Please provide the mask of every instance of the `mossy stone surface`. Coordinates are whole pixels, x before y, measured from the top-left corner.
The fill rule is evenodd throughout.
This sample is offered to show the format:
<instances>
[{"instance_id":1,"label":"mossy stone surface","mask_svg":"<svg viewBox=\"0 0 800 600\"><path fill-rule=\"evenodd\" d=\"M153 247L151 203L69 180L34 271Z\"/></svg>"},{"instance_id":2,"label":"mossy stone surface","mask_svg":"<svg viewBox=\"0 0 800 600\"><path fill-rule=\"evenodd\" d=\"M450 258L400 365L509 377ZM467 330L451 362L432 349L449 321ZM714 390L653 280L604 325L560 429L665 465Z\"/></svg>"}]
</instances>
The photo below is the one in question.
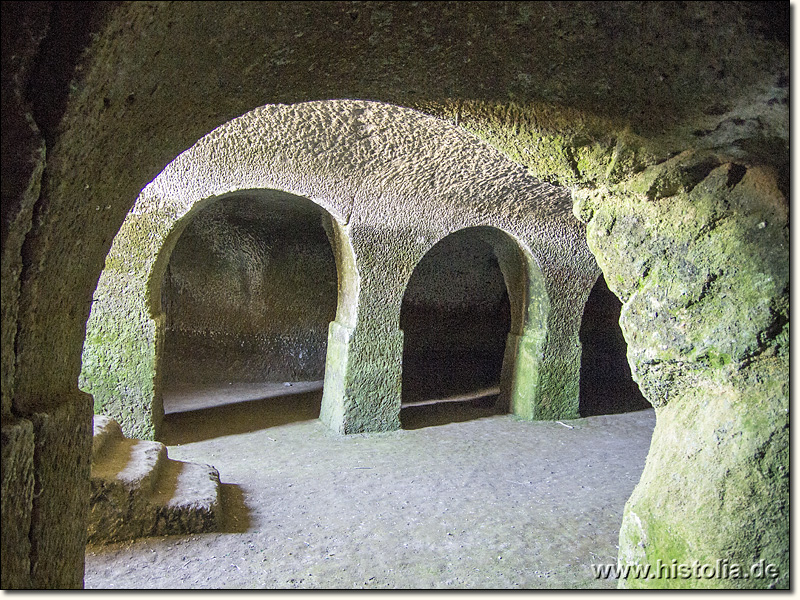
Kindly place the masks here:
<instances>
[{"instance_id":1,"label":"mossy stone surface","mask_svg":"<svg viewBox=\"0 0 800 600\"><path fill-rule=\"evenodd\" d=\"M659 410L650 454L641 480L626 506L620 538L620 564L670 564L673 559L688 566L697 561L715 566L718 560L741 565L748 576L739 578L705 577L621 581L622 587L745 588L789 588L789 430L787 360L774 358L759 360L737 372L728 368L708 369L703 380ZM777 576L758 578L751 576L751 567L763 560L765 565L774 565Z\"/></svg>"},{"instance_id":2,"label":"mossy stone surface","mask_svg":"<svg viewBox=\"0 0 800 600\"><path fill-rule=\"evenodd\" d=\"M29 7L41 15L11 28L24 43L3 51L4 105L2 305L3 423L55 410L72 399L81 368L81 350L95 290L109 247L140 192L179 154L220 125L257 107L336 98L360 98L416 109L473 132L539 178L580 188L611 208L620 200L607 189L689 150L713 153L719 162L778 170L781 189L787 189L789 145L789 18L786 3L393 3L135 3L110 4L77 68L62 52L63 90L53 91L46 61L37 60L37 45L46 35L51 53L63 39L72 43L86 31L54 21L38 3L12 3L4 8ZM637 359L654 401L680 397L691 372L739 366L737 354L765 347L788 348L788 323L754 333L749 321L731 338L703 312L699 327L720 336L703 344L704 357L682 364ZM648 247L639 252L596 251L608 281L626 301L636 290ZM7 161L6 155L28 157L20 148L44 148L39 139L31 146L8 121L29 124L29 101L45 106L47 164L40 153L28 167ZM719 246L736 249L742 239L751 256L775 256L774 234L746 239L744 227ZM741 272L755 304L770 287L749 266ZM339 313L342 323L355 327L357 286L354 282ZM668 205L684 178L675 172L653 189ZM645 214L627 203L602 212L598 220ZM688 354L663 348L686 334L666 331L657 352L665 356ZM68 518L47 526L68 536L81 511L71 511ZM69 478L78 471L55 453L46 457ZM60 548L76 566L83 563L83 548ZM779 290L769 310L781 315L787 294ZM30 81L31 64L46 68L39 85ZM763 376L788 380L788 371L765 369ZM654 239L676 214L654 222ZM661 266L657 276L667 286L671 269ZM320 120L295 123L314 132ZM631 240L647 234L639 225L630 231ZM769 321L760 307L753 313L755 321ZM669 256L682 257L685 249L678 245ZM345 227L349 216L331 211ZM692 282L701 297L704 278ZM3 554L24 552L4 544ZM670 233L662 241L685 240ZM789 263L784 253L774 263Z\"/></svg>"},{"instance_id":3,"label":"mossy stone surface","mask_svg":"<svg viewBox=\"0 0 800 600\"><path fill-rule=\"evenodd\" d=\"M789 251L788 206L774 170L723 162L714 155L686 153L619 187L577 194L575 213L587 221L587 238L612 290L624 301L620 322L628 344L628 356L634 377L647 398L657 409L657 424L643 477L627 505L620 540L620 561L623 565L685 563L716 564L717 559L740 563L747 571L762 559L778 568L777 578L681 578L620 581L623 587L788 587L788 450L789 370L788 359Z\"/></svg>"}]
</instances>

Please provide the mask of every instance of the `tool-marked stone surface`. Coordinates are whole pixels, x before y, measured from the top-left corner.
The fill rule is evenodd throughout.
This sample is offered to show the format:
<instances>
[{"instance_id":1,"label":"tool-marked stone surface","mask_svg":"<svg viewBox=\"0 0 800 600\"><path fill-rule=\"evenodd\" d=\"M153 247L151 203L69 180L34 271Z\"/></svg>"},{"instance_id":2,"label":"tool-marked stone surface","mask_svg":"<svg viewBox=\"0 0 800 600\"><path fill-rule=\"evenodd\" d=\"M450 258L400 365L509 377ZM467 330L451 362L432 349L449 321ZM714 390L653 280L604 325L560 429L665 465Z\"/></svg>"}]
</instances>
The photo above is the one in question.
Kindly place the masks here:
<instances>
[{"instance_id":1,"label":"tool-marked stone surface","mask_svg":"<svg viewBox=\"0 0 800 600\"><path fill-rule=\"evenodd\" d=\"M120 425L116 421L109 417L104 415L95 415L93 421L92 461L95 463L104 455L106 450L115 445L124 438Z\"/></svg>"}]
</instances>

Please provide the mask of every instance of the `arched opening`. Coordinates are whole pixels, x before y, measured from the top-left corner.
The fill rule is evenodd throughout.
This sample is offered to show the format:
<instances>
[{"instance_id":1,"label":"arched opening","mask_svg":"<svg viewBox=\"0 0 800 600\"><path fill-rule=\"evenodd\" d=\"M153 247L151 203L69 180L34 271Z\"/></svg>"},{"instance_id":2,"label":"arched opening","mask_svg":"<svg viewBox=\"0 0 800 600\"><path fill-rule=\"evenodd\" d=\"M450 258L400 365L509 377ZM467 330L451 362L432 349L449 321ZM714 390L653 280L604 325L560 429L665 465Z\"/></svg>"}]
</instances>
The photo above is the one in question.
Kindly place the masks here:
<instances>
[{"instance_id":1,"label":"arched opening","mask_svg":"<svg viewBox=\"0 0 800 600\"><path fill-rule=\"evenodd\" d=\"M289 555L306 561L301 552L318 547L315 540L297 534L324 532L327 537L353 542L354 546L336 548L335 555L357 558L364 547L362 528L373 537L389 531L384 543L393 564L427 567L434 555L421 553L419 544L394 545L397 540L415 540L419 532L435 532L437 536L423 543L436 551L456 539L471 564L464 572L471 578L498 556L491 538L482 537L485 529L511 543L509 556L525 557L530 553L513 550L513 544L524 551L543 539L556 548L537 549L535 555L554 556L553 565L573 560L551 550L568 548L556 532L570 531L587 507L606 509L593 503L599 470L586 468L564 469L560 480L553 478L555 460L574 467L592 445L592 439L586 437L580 445L569 439L569 452L563 452L564 436L580 435L578 428L566 430L562 425L508 418L471 421L459 427L400 432L396 435L340 439L315 423L294 423L284 428L265 429L263 425L249 422L247 435L227 436L221 422L205 418L207 430L227 439L206 439L202 443L174 445L169 448L171 457L216 465L224 485L234 486L239 500L231 502L231 488L222 490L225 523L219 538L224 546L206 547L209 557L236 553L255 544L284 558L259 560L259 572L271 565L295 576L282 560ZM333 242L340 281L336 325L345 337L352 332L357 360L364 331L357 329L370 314L358 311L375 281L387 286L387 281L366 269L375 255L363 241L371 239L374 223L365 219L393 209L392 203L371 205L336 203L330 199L329 190L340 191L345 184L339 178L321 191L301 178L252 182L241 175L239 167L209 176L207 172L219 166L213 161L191 160L193 150L174 162L143 194L126 222L126 239L142 243L145 248L132 255L123 235L108 265L129 273L128 258L146 256L133 281L147 290L137 290L137 309L141 309L142 324L158 327L157 334L144 340L142 346L160 356L170 342L162 335L169 323L170 298L166 297L164 274L184 231L204 209L231 197L230 189L277 188L290 190L318 201L334 217L325 230ZM461 239L469 251L488 260L508 307L507 325L490 329L497 334L493 362L504 404L477 408L471 415L461 412L458 401L433 404L437 409L456 409L458 419L509 410L528 419L548 397L536 394L554 368L541 359L549 341L551 310L546 276L553 276L539 262L541 249L531 242L537 239L523 223L509 226L503 214L482 216L480 222L501 223L510 233L498 227L478 227L462 230L443 240L443 245ZM616 461L615 469L604 469L602 475L628 491L633 485L628 462L633 454L627 446L604 455ZM539 485L561 491L562 504L543 504L540 511L529 511L531 488ZM443 512L457 509L472 521L460 533L436 528L444 521ZM252 571L241 573L249 583L278 586L282 583L270 573L264 578ZM411 220L400 241L404 250L409 238L420 240L418 233L425 224ZM422 518L386 526L385 515L398 515L404 511ZM500 492L511 510L498 513L486 498ZM480 312L466 312L459 321L461 326L483 323ZM328 358L326 376L337 371L332 366L346 362L334 352ZM565 521L552 522L552 514L561 508L574 510ZM343 368L339 378L345 390L352 384L354 377ZM619 510L607 518L616 526L626 492L618 494ZM446 452L440 451L447 440L442 434L460 441ZM369 365L379 377L386 362L377 360ZM208 183L208 188L179 187L187 181ZM357 197L382 199L375 187ZM274 536L284 524L292 524L284 539ZM604 544L612 548L616 532L606 532ZM469 533L475 537L464 545L454 536ZM520 573L531 574L531 564L521 559ZM312 563L328 569L334 562L316 558ZM450 299L454 291L441 285L438 294ZM504 444L490 444L491 450L479 439L505 440ZM421 581L409 572L398 583ZM553 524L552 534L541 535L542 524ZM442 491L443 480L452 481L457 488ZM542 459L539 446L547 446L553 453ZM453 260L439 260L439 267L451 269ZM472 496L455 494L469 487L477 492ZM475 473L483 474L480 487L474 487ZM239 152L217 152L213 155L237 157ZM478 219L468 214L460 223L475 223ZM251 544L243 546L241 533L247 532ZM257 131L275 132L259 121ZM401 283L388 281L397 285L398 297L405 291ZM540 581L517 579L524 585L534 585ZM239 197L263 192L237 191ZM443 220L440 228L451 227L452 220ZM376 236L375 241L386 244L386 236ZM499 479L505 487L501 492L495 488ZM164 540L152 539L145 544L159 544ZM382 334L377 327L366 334ZM224 574L226 585L235 581ZM416 476L421 472L426 475L422 482ZM372 179L359 172L366 183ZM480 580L463 579L471 585ZM441 206L449 206L442 195ZM476 373L461 371L470 378ZM190 542L193 551L203 552ZM425 508L442 507L441 512ZM634 459L643 462L643 453ZM365 373L353 368L359 377ZM576 503L576 494L584 494Z\"/></svg>"},{"instance_id":2,"label":"arched opening","mask_svg":"<svg viewBox=\"0 0 800 600\"><path fill-rule=\"evenodd\" d=\"M632 379L630 366L626 358L627 347L619 322L622 305L619 299L609 290L602 273L593 287L585 306L579 336L582 345L579 410L581 417L622 413L651 408L650 403L645 399L636 383Z\"/></svg>"},{"instance_id":3,"label":"arched opening","mask_svg":"<svg viewBox=\"0 0 800 600\"><path fill-rule=\"evenodd\" d=\"M163 276L161 298L164 326L160 374L165 419L162 438L177 444L187 430L196 439L318 417L325 369L328 325L335 318L337 303L337 268L323 221L328 215L308 199L273 190L232 194L206 205L193 215L175 243Z\"/></svg>"},{"instance_id":4,"label":"arched opening","mask_svg":"<svg viewBox=\"0 0 800 600\"><path fill-rule=\"evenodd\" d=\"M502 409L498 404L505 349L511 326L511 309L507 286L493 247L481 235L479 228L470 228L449 235L429 250L413 271L404 295L400 315L400 326L404 333L401 420L404 428L411 429L427 425L467 420L493 414Z\"/></svg>"}]
</instances>

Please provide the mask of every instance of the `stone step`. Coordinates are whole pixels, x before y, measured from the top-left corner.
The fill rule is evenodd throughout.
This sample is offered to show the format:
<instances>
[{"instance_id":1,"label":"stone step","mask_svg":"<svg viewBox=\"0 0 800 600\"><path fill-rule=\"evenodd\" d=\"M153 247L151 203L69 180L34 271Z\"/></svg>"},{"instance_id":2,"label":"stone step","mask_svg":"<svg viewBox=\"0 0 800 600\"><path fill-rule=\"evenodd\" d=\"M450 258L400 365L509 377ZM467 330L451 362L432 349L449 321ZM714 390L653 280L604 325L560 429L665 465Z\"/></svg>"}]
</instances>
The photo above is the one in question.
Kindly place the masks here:
<instances>
[{"instance_id":1,"label":"stone step","mask_svg":"<svg viewBox=\"0 0 800 600\"><path fill-rule=\"evenodd\" d=\"M91 468L91 488L88 539L91 543L113 542L148 535L154 523L154 512L149 500L167 458L166 446L157 442L124 438L111 447L105 450Z\"/></svg>"},{"instance_id":2,"label":"stone step","mask_svg":"<svg viewBox=\"0 0 800 600\"><path fill-rule=\"evenodd\" d=\"M167 457L166 447L162 443L152 441L124 438L113 447L104 452L97 461L92 464L92 479L102 479L110 484L122 486L125 490L148 494L153 491L161 469Z\"/></svg>"},{"instance_id":3,"label":"stone step","mask_svg":"<svg viewBox=\"0 0 800 600\"><path fill-rule=\"evenodd\" d=\"M102 455L106 451L125 438L119 424L113 419L104 415L94 415L93 428L92 462L96 462Z\"/></svg>"},{"instance_id":4,"label":"stone step","mask_svg":"<svg viewBox=\"0 0 800 600\"><path fill-rule=\"evenodd\" d=\"M157 487L152 496L151 501L158 509L158 519L152 535L165 535L189 533L197 533L216 530L218 524L220 487L219 473L213 466L172 460L167 461Z\"/></svg>"},{"instance_id":5,"label":"stone step","mask_svg":"<svg viewBox=\"0 0 800 600\"><path fill-rule=\"evenodd\" d=\"M88 538L89 543L105 543L155 535L198 533L216 530L219 516L219 473L213 466L170 460L165 446L158 442L125 438L116 422L111 419L95 416L95 429L101 439L93 442L93 459L91 473L91 493Z\"/></svg>"}]
</instances>

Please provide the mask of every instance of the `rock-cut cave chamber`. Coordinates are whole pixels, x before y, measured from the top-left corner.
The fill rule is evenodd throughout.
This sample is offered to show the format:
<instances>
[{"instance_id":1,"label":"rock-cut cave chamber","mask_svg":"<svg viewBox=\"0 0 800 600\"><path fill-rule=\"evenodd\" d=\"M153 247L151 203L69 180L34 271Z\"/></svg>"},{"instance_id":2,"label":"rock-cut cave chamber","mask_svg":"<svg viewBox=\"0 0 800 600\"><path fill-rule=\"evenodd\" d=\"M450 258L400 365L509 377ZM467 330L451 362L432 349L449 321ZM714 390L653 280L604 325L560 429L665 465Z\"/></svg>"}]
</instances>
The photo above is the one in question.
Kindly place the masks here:
<instances>
[{"instance_id":1,"label":"rock-cut cave chamber","mask_svg":"<svg viewBox=\"0 0 800 600\"><path fill-rule=\"evenodd\" d=\"M315 201L288 192L259 188L261 173L244 173L234 157L213 166L210 188L229 190L219 195L187 187L188 196L172 199L174 186L192 186L192 170L206 170L218 147L251 143L237 132L264 118L283 124L285 110L328 113L355 108L357 118L386 119L385 108L375 104L313 103L295 109L259 110L235 120L179 157L145 190L114 241L96 292L84 349L82 387L94 395L96 410L117 418L129 436L158 437L164 413L172 411L171 398L194 385L291 384L325 379L320 417L337 432L348 433L397 429L401 407L418 407L470 394L492 398L484 406L529 419L570 418L603 410L579 406L581 368L601 354L613 362L606 372L625 371L625 345L615 324L619 303L590 301L588 320L617 331L616 342L595 350L599 336L579 335L586 301L602 279L571 212L568 191L534 180L488 149L475 147L473 160L496 173L492 179L464 180L464 196L453 200L454 186L427 177L427 167L406 146L409 135L419 137L418 114L402 111L395 116L384 143L407 162L408 175L394 177L405 195L387 206L382 172L352 174L363 200L351 204L346 187L330 191L326 172L315 175L325 196ZM453 139L426 141L444 157L437 164L444 178L464 178L457 170L460 150L477 142L440 123L435 126ZM270 177L291 183L307 165L301 158ZM527 213L506 214L504 204L518 197L530 206ZM596 403L583 385L583 403ZM226 175L240 180L232 193ZM375 163L373 168L395 170L393 164ZM584 380L598 379L586 370ZM600 386L593 395L608 395ZM406 135L400 143L390 136Z\"/></svg>"},{"instance_id":2,"label":"rock-cut cave chamber","mask_svg":"<svg viewBox=\"0 0 800 600\"><path fill-rule=\"evenodd\" d=\"M471 145L476 158L497 174L483 194L473 197L482 180L466 182L468 193L460 202L437 204L437 195L452 192L435 181L407 178L408 194L426 199L393 219L376 210L374 197L351 206L348 225L343 226L336 203L263 187L239 173L235 158L221 165L207 162L215 147L243 143L237 132L244 124L266 118L281 124L284 112L348 114L354 107L359 118L381 119L391 107L346 101L255 111L231 123L230 132L201 141L171 164L143 193L115 239L99 283L87 328L82 385L95 396L96 412L117 418L127 436L173 440L212 439L230 432L317 418L342 434L418 428L511 413L525 420L573 418L649 408L632 381L618 320L620 304L609 291L582 239L565 190L534 180L491 152L441 123L427 123L452 136L451 149ZM524 216L509 218L502 212L503 198L484 206L484 194L495 194L498 182L533 208ZM210 180L230 191L224 175L234 170L240 189L216 194L191 189L191 170L206 171L216 171ZM116 541L132 534L92 522L92 539ZM414 113L400 111L392 127L409 127L419 136ZM177 184L187 189L177 201L165 193ZM396 238L390 245L373 235L392 229ZM242 461L264 461L261 450L251 451ZM238 403L250 405L225 414L220 408ZM378 321L393 325L395 333L374 327ZM223 482L230 464L217 464ZM299 161L282 178L291 180ZM450 167L445 157L438 165L443 172ZM380 355L394 353L390 365Z\"/></svg>"},{"instance_id":3,"label":"rock-cut cave chamber","mask_svg":"<svg viewBox=\"0 0 800 600\"><path fill-rule=\"evenodd\" d=\"M171 255L162 289L162 309L166 318L162 365L165 414L242 399L274 396L320 388L324 375L328 324L334 319L337 299L336 263L324 228L325 213L309 200L281 192L261 192L222 198L195 216L181 235ZM511 327L508 291L494 249L472 228L449 235L430 250L415 268L403 297L399 326L404 333L402 401L406 414L425 412L421 407L442 402L461 402L460 410L449 410L451 418L460 418L509 409L497 405L506 339ZM650 407L631 378L624 339L618 323L621 305L600 275L586 303L581 324L580 416L622 412Z\"/></svg>"},{"instance_id":4,"label":"rock-cut cave chamber","mask_svg":"<svg viewBox=\"0 0 800 600\"><path fill-rule=\"evenodd\" d=\"M551 3L51 3L9 2L3 10L2 413L2 586L9 588L97 587L97 574L117 567L85 552L92 526L92 411L119 420L122 434L160 457L169 439L171 458L219 465L221 502L249 509L238 524L222 523L218 539L241 561L210 562L203 579L181 559L201 560L205 537L181 539L185 554L152 536L135 542L120 557L130 567L149 555L147 585L171 584L161 574L194 574L185 586L256 585L263 587L488 585L471 567L491 570L497 587L546 585L547 575L590 562L594 535L621 566L706 563L772 564L776 574L763 578L619 580L620 587L789 587L789 13L787 3ZM382 579L353 563L354 580L337 578L336 560L353 555L372 565L387 546L408 570L406 579ZM238 387L241 402L211 407L179 405L204 388ZM455 528L451 510L474 503L487 511L469 527ZM245 415L248 449L233 442L243 438L219 419L226 410ZM595 585L583 572L557 581L566 586ZM547 566L545 538L566 552ZM233 469L227 459L237 452L255 458ZM557 492L567 501L558 510L544 500ZM271 553L268 561L253 563L253 547ZM644 446L626 457L625 436ZM174 437L179 424L198 440ZM384 577L400 566L377 562ZM646 412L652 433L635 426Z\"/></svg>"},{"instance_id":5,"label":"rock-cut cave chamber","mask_svg":"<svg viewBox=\"0 0 800 600\"><path fill-rule=\"evenodd\" d=\"M165 415L240 401L321 390L326 359L328 326L335 316L337 297L337 269L325 228L326 214L308 199L274 191L251 192L222 198L197 213L178 239L165 272L161 300L165 322L163 351L160 360ZM401 422L418 426L428 419L463 419L509 411L499 400L501 375L511 317L508 290L493 247L481 237L480 229L465 229L449 235L427 252L412 273L403 297L399 325L404 334L402 384ZM650 407L632 380L626 357L626 346L618 324L620 304L600 275L586 303L581 328L580 416L607 414Z\"/></svg>"},{"instance_id":6,"label":"rock-cut cave chamber","mask_svg":"<svg viewBox=\"0 0 800 600\"><path fill-rule=\"evenodd\" d=\"M334 320L337 302L337 268L323 222L326 215L310 200L278 192L254 192L250 195L227 197L211 204L195 216L181 235L171 255L162 286L162 309L165 316L164 350L161 358L165 414L200 407L203 398L213 394L225 400L273 395L320 386L324 377L328 325Z\"/></svg>"},{"instance_id":7,"label":"rock-cut cave chamber","mask_svg":"<svg viewBox=\"0 0 800 600\"><path fill-rule=\"evenodd\" d=\"M213 203L195 215L176 243L163 278L162 309L165 316L164 348L161 356L165 415L247 399L278 397L321 387L324 376L328 325L335 317L337 288L336 265L323 222L325 214L309 200L281 192L262 192L230 196ZM426 413L421 407L442 402L461 402L448 411L451 418L464 418L508 409L497 405L506 339L511 327L508 291L493 249L476 230L466 229L448 236L429 251L415 269L404 294L399 326L404 333L402 406L413 423L425 422L413 413ZM600 275L587 301L581 324L581 416L621 412L649 407L633 381L626 358L626 347L618 322L621 306Z\"/></svg>"}]
</instances>

